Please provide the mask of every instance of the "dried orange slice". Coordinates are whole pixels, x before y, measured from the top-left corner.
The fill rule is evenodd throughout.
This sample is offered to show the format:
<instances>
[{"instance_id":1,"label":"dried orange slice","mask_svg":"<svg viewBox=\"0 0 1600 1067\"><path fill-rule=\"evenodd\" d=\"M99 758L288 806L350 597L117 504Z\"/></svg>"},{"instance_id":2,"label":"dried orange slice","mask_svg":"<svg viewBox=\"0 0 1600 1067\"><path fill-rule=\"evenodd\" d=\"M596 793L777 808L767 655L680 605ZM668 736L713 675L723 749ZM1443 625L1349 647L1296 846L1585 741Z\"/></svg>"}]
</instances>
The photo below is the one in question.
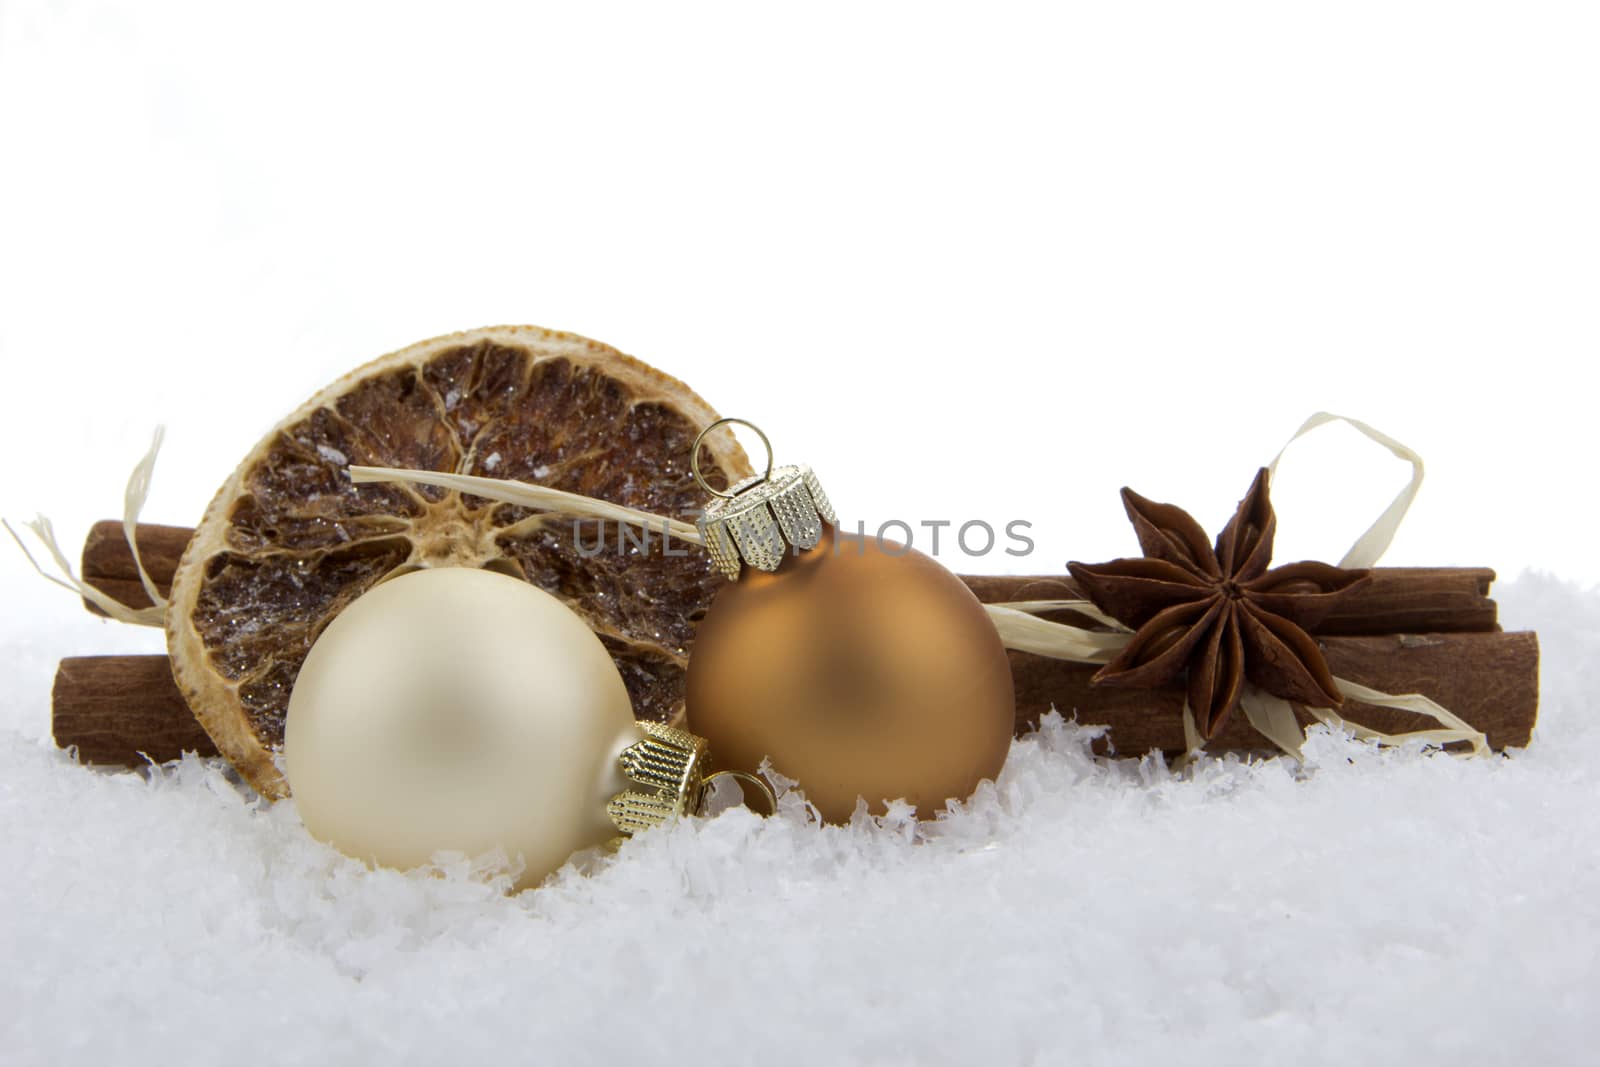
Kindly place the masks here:
<instances>
[{"instance_id":1,"label":"dried orange slice","mask_svg":"<svg viewBox=\"0 0 1600 1067\"><path fill-rule=\"evenodd\" d=\"M456 565L488 567L526 579L563 600L591 626L615 658L640 718L669 719L681 708L684 670L693 629L721 582L705 553L676 542L666 552L658 530L643 550L614 527L426 486L351 484L348 465L409 467L529 481L689 521L704 499L690 475L689 451L696 435L718 415L686 385L616 350L585 338L528 327L497 327L438 337L384 357L338 380L284 420L252 450L214 498L176 569L166 626L174 675L183 694L220 750L259 792L275 799L289 792L276 763L291 686L314 640L343 607L387 577L424 567ZM753 473L745 454L725 426L707 437L704 455L727 482Z\"/></svg>"}]
</instances>

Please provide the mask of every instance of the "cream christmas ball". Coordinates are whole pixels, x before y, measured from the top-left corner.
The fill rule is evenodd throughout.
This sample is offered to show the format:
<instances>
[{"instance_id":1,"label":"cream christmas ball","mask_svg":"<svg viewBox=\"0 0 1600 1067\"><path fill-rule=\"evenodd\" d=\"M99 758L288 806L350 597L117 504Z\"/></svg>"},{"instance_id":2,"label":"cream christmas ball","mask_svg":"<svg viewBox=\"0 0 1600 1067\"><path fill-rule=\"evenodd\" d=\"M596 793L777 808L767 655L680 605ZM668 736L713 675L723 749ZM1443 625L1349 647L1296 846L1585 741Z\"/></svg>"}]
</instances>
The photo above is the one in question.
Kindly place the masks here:
<instances>
[{"instance_id":1,"label":"cream christmas ball","mask_svg":"<svg viewBox=\"0 0 1600 1067\"><path fill-rule=\"evenodd\" d=\"M518 886L535 885L577 850L599 844L618 834L604 810L608 800L626 787L616 757L639 737L625 686L609 654L583 621L556 598L518 579L482 569L444 567L420 570L385 581L354 601L325 628L304 662L289 700L283 750L284 770L301 817L312 835L359 859L405 870L426 863L440 850L476 855L498 846L524 865Z\"/></svg>"}]
</instances>

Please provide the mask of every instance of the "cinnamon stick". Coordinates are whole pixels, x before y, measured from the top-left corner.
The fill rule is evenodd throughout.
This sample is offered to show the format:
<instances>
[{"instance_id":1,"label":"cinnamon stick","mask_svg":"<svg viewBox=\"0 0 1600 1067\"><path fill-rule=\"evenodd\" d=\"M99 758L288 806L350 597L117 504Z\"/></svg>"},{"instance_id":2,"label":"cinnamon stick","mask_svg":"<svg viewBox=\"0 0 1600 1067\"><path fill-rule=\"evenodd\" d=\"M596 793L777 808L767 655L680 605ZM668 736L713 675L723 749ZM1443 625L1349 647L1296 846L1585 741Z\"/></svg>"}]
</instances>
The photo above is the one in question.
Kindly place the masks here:
<instances>
[{"instance_id":1,"label":"cinnamon stick","mask_svg":"<svg viewBox=\"0 0 1600 1067\"><path fill-rule=\"evenodd\" d=\"M1371 582L1348 598L1343 607L1313 631L1322 635L1491 632L1499 629L1496 603L1486 595L1495 573L1488 568L1375 568ZM91 529L82 552L83 579L134 608L149 605L119 521L102 521ZM983 602L1082 598L1075 584L1064 574L1035 576L962 576ZM181 527L140 524L135 533L147 571L164 595L169 591L172 577L192 530Z\"/></svg>"},{"instance_id":2,"label":"cinnamon stick","mask_svg":"<svg viewBox=\"0 0 1600 1067\"><path fill-rule=\"evenodd\" d=\"M1343 636L1406 633L1466 633L1499 631L1497 604L1486 594L1496 574L1489 568L1379 568L1372 568L1372 581L1352 592L1339 609L1310 631L1318 635ZM961 576L984 603L1055 599L1083 599L1083 595L1069 575L1042 576ZM1062 621L1071 621L1060 615L1045 616Z\"/></svg>"},{"instance_id":3,"label":"cinnamon stick","mask_svg":"<svg viewBox=\"0 0 1600 1067\"><path fill-rule=\"evenodd\" d=\"M215 746L188 708L172 677L168 657L161 655L76 657L61 660L52 693L52 723L55 740L61 748L77 747L79 760L86 763L134 766L177 759L186 751L215 756Z\"/></svg>"},{"instance_id":4,"label":"cinnamon stick","mask_svg":"<svg viewBox=\"0 0 1600 1067\"><path fill-rule=\"evenodd\" d=\"M1320 641L1334 675L1389 693L1424 692L1485 733L1494 749L1527 746L1536 719L1538 695L1538 648L1536 634L1504 633L1325 637ZM60 747L76 745L84 762L138 766L148 758L161 763L190 750L212 755L216 751L175 688L165 656L105 656L63 659L53 695L53 730ZM1154 749L1176 754L1185 748L1181 719L1185 693L1181 681L1153 690L1094 687L1089 681L1097 666L1009 652L1016 693L1016 730L1019 735L1035 728L1041 716L1052 708L1084 724L1105 724L1111 729L1100 750L1139 757ZM1356 722L1391 734L1432 727L1433 722L1411 713L1350 702L1341 713ZM1251 728L1242 713L1236 712L1207 751L1269 751L1271 745ZM1314 721L1302 712L1302 726Z\"/></svg>"},{"instance_id":5,"label":"cinnamon stick","mask_svg":"<svg viewBox=\"0 0 1600 1067\"><path fill-rule=\"evenodd\" d=\"M1423 692L1486 734L1492 748L1526 747L1536 721L1538 694L1538 644L1533 632L1509 633L1324 637L1320 642L1334 675L1390 694ZM1185 693L1182 679L1154 690L1095 687L1089 682L1098 667L1011 651L1010 657L1017 699L1017 734L1031 730L1051 708L1083 724L1104 724L1111 728L1102 750L1138 757L1154 749L1177 754L1185 749L1182 720ZM1432 728L1438 724L1420 715L1351 701L1339 712L1348 719L1389 734ZM1208 751L1271 751L1272 747L1236 709L1221 733L1206 746ZM1306 712L1298 714L1302 727L1316 721Z\"/></svg>"},{"instance_id":6,"label":"cinnamon stick","mask_svg":"<svg viewBox=\"0 0 1600 1067\"><path fill-rule=\"evenodd\" d=\"M151 602L140 579L136 563L129 549L121 522L105 520L93 525L86 538L81 559L81 572L84 581L132 608L149 607ZM141 523L136 527L135 536L146 571L164 597L170 594L171 582L182 554L193 532L191 528ZM105 615L101 609L85 599L84 604L94 614Z\"/></svg>"}]
</instances>

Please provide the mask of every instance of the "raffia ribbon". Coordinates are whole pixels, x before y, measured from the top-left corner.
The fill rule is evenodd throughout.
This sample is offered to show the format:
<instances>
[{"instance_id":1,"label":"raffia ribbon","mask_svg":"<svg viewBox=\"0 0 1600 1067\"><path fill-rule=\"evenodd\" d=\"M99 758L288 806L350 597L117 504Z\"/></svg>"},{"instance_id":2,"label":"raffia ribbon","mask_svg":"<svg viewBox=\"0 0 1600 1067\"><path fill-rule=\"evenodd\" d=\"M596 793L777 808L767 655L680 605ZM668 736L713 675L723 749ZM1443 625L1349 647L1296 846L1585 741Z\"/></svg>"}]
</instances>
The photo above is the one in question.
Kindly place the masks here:
<instances>
[{"instance_id":1,"label":"raffia ribbon","mask_svg":"<svg viewBox=\"0 0 1600 1067\"><path fill-rule=\"evenodd\" d=\"M1046 657L1093 664L1109 662L1127 643L1132 633L1086 600L1038 600L984 605L1005 647ZM352 483L395 482L429 485L580 518L620 522L658 530L685 543L703 545L694 525L599 499L528 483L443 472L360 466L349 467ZM111 618L134 625L163 626L167 605L142 563L134 535L165 432L158 426L149 450L132 472L124 495L123 530L152 607L133 609L78 578L60 548L49 519L42 515L26 524L44 544L65 577L48 574L7 522L6 528L41 575L95 604ZM1306 708L1317 721L1386 746L1419 742L1439 746L1465 742L1473 756L1491 753L1485 735L1424 694L1387 694L1335 677L1343 696L1367 704L1412 712L1433 719L1439 728L1390 735L1347 720L1331 709ZM1330 422L1343 421L1412 465L1412 475L1407 485L1345 555L1340 567L1372 567L1389 547L1420 486L1424 472L1423 461L1415 451L1359 420L1319 411L1306 420L1270 463L1271 475L1289 446L1311 431ZM1285 752L1299 757L1304 736L1291 704L1247 684L1240 703L1250 725ZM1107 629L1092 630L1041 619L1039 614L1069 609L1097 621ZM1204 747L1190 706L1184 705L1185 736L1190 756Z\"/></svg>"},{"instance_id":2,"label":"raffia ribbon","mask_svg":"<svg viewBox=\"0 0 1600 1067\"><path fill-rule=\"evenodd\" d=\"M132 608L78 578L60 547L50 519L41 514L25 524L42 543L62 572L59 577L44 570L10 523L0 520L34 568L41 576L91 602L112 619L128 624L163 627L168 601L159 591L145 568L136 543L135 531L148 494L155 465L164 437L164 426L157 426L150 447L131 473L124 492L123 531L143 586L152 603L146 608Z\"/></svg>"}]
</instances>

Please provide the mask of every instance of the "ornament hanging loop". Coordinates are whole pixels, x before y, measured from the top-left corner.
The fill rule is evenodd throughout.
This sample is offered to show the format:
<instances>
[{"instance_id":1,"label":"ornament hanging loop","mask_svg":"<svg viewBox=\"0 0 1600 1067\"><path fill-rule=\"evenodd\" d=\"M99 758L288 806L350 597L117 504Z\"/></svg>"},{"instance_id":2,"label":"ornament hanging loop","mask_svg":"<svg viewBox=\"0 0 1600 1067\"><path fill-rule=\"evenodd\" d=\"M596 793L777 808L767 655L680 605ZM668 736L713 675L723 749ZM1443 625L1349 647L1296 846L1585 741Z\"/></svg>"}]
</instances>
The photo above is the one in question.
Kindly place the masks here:
<instances>
[{"instance_id":1,"label":"ornament hanging loop","mask_svg":"<svg viewBox=\"0 0 1600 1067\"><path fill-rule=\"evenodd\" d=\"M752 429L760 438L768 454L764 474L756 481L747 480L744 487L768 481L772 475L774 457L770 441L762 430L753 423L741 418L726 417L718 419L703 429L696 438L691 450L691 472L697 484L709 494L720 498L733 499L738 492L719 490L713 487L705 480L700 468L700 455L702 443L705 437L715 429L725 424L740 424Z\"/></svg>"},{"instance_id":2,"label":"ornament hanging loop","mask_svg":"<svg viewBox=\"0 0 1600 1067\"><path fill-rule=\"evenodd\" d=\"M770 816L777 814L777 798L772 788L766 781L755 775L743 771L733 770L720 770L706 777L704 782L708 787L719 778L729 778L738 783L745 797L746 806L749 806L750 794L746 786L753 786L766 805L766 811L761 813Z\"/></svg>"}]
</instances>

